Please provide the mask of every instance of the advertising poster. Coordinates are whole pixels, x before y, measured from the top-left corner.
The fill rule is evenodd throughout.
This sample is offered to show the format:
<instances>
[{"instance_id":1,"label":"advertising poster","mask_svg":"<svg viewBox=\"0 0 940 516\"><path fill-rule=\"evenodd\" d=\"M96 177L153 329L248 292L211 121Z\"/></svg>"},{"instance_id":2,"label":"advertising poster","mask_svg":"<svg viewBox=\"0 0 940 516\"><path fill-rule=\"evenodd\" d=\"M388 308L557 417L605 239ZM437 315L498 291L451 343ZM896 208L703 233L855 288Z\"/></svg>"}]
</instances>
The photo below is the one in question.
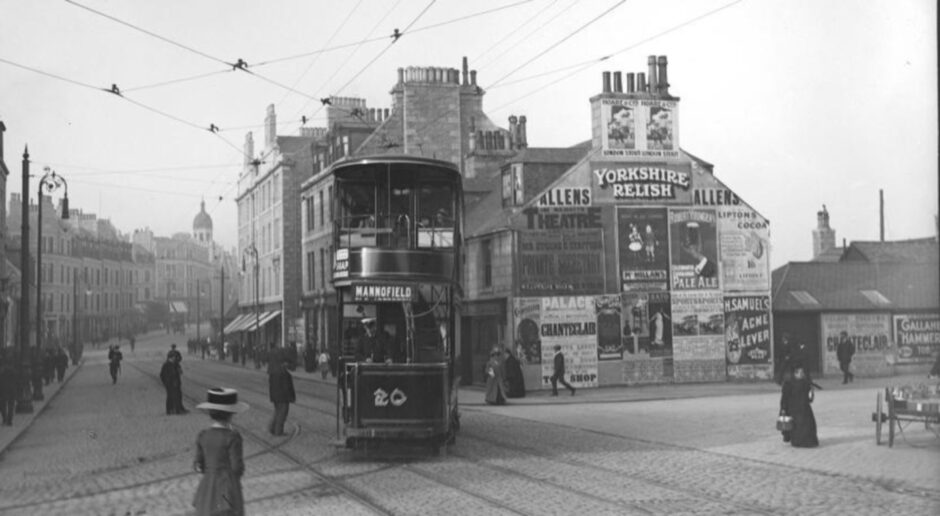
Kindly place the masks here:
<instances>
[{"instance_id":1,"label":"advertising poster","mask_svg":"<svg viewBox=\"0 0 940 516\"><path fill-rule=\"evenodd\" d=\"M519 231L519 254L520 294L524 296L536 296L556 294L562 292L573 294L586 294L604 291L605 277L603 240L601 229L560 229L551 231L545 230Z\"/></svg>"},{"instance_id":2,"label":"advertising poster","mask_svg":"<svg viewBox=\"0 0 940 516\"><path fill-rule=\"evenodd\" d=\"M665 208L646 209L642 208L617 208L618 245L620 266L621 291L668 291L669 252L667 226L667 213Z\"/></svg>"},{"instance_id":3,"label":"advertising poster","mask_svg":"<svg viewBox=\"0 0 940 516\"><path fill-rule=\"evenodd\" d=\"M723 300L721 292L715 291L687 291L673 293L671 297L673 334L674 338L706 335L707 336L720 336L724 334Z\"/></svg>"},{"instance_id":4,"label":"advertising poster","mask_svg":"<svg viewBox=\"0 0 940 516\"><path fill-rule=\"evenodd\" d=\"M514 342L515 348L515 354L521 364L540 364L542 354L540 332L540 298L515 298L513 310L514 320L516 325Z\"/></svg>"},{"instance_id":5,"label":"advertising poster","mask_svg":"<svg viewBox=\"0 0 940 516\"><path fill-rule=\"evenodd\" d=\"M897 349L897 364L931 364L940 351L940 315L934 314L906 314L894 316L894 332Z\"/></svg>"},{"instance_id":6,"label":"advertising poster","mask_svg":"<svg viewBox=\"0 0 940 516\"><path fill-rule=\"evenodd\" d=\"M622 333L625 353L631 356L643 356L648 357L650 344L649 307L648 294L641 292L626 292L621 294L623 329Z\"/></svg>"},{"instance_id":7,"label":"advertising poster","mask_svg":"<svg viewBox=\"0 0 940 516\"><path fill-rule=\"evenodd\" d=\"M734 295L724 297L725 347L729 376L737 378L770 378L772 374L770 316L771 310L770 295Z\"/></svg>"},{"instance_id":8,"label":"advertising poster","mask_svg":"<svg viewBox=\"0 0 940 516\"><path fill-rule=\"evenodd\" d=\"M718 209L718 234L720 238L720 260L723 286L726 291L766 291L770 289L769 244L769 222L759 214L745 205L723 206Z\"/></svg>"},{"instance_id":9,"label":"advertising poster","mask_svg":"<svg viewBox=\"0 0 940 516\"><path fill-rule=\"evenodd\" d=\"M652 292L648 294L649 330L649 354L650 358L672 357L672 321L670 296L668 292Z\"/></svg>"},{"instance_id":10,"label":"advertising poster","mask_svg":"<svg viewBox=\"0 0 940 516\"><path fill-rule=\"evenodd\" d=\"M894 355L891 339L891 317L887 314L857 313L824 313L821 317L821 338L824 345L823 369L825 373L841 374L837 353L837 347L843 332L854 345L856 350L851 363L851 370L866 374L888 374L892 371L888 359Z\"/></svg>"},{"instance_id":11,"label":"advertising poster","mask_svg":"<svg viewBox=\"0 0 940 516\"><path fill-rule=\"evenodd\" d=\"M613 159L652 159L661 160L679 157L678 126L678 103L674 100L636 99L600 99L602 157Z\"/></svg>"},{"instance_id":12,"label":"advertising poster","mask_svg":"<svg viewBox=\"0 0 940 516\"><path fill-rule=\"evenodd\" d=\"M671 270L671 280L672 290L698 290L719 288L718 276L719 272L717 252L717 235L716 214L714 210L704 209L675 209L669 211Z\"/></svg>"},{"instance_id":13,"label":"advertising poster","mask_svg":"<svg viewBox=\"0 0 940 516\"><path fill-rule=\"evenodd\" d=\"M673 357L677 363L683 361L716 361L720 366L725 359L724 344L722 335L701 335L703 336L681 337L675 337L673 344ZM725 373L722 367L721 373Z\"/></svg>"},{"instance_id":14,"label":"advertising poster","mask_svg":"<svg viewBox=\"0 0 940 516\"><path fill-rule=\"evenodd\" d=\"M542 356L542 387L551 387L550 378L553 374L555 346L559 346L565 357L565 375L568 382L575 387L596 387L598 377L597 322L593 296L566 296L564 297L542 297L540 307L540 329Z\"/></svg>"},{"instance_id":15,"label":"advertising poster","mask_svg":"<svg viewBox=\"0 0 940 516\"><path fill-rule=\"evenodd\" d=\"M623 345L621 335L621 318L622 308L620 295L600 295L594 298L597 327L597 344L598 360L619 360L623 358Z\"/></svg>"}]
</instances>

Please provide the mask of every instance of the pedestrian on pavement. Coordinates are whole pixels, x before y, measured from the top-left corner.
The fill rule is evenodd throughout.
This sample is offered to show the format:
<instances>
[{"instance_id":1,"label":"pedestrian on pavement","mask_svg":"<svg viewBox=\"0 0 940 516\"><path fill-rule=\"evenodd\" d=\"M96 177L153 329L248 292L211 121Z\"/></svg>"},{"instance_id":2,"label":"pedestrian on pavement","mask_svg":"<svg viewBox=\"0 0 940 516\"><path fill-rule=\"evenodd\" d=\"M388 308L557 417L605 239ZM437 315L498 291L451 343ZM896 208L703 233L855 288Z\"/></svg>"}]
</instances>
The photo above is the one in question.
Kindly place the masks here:
<instances>
[{"instance_id":1,"label":"pedestrian on pavement","mask_svg":"<svg viewBox=\"0 0 940 516\"><path fill-rule=\"evenodd\" d=\"M45 385L50 385L55 378L56 368L56 357L53 349L45 349L43 355L43 376Z\"/></svg>"},{"instance_id":2,"label":"pedestrian on pavement","mask_svg":"<svg viewBox=\"0 0 940 516\"><path fill-rule=\"evenodd\" d=\"M502 405L506 403L508 388L505 379L505 368L500 356L501 352L499 348L493 348L490 353L490 357L485 366L486 389L485 394L485 400L487 404L498 405Z\"/></svg>"},{"instance_id":3,"label":"pedestrian on pavement","mask_svg":"<svg viewBox=\"0 0 940 516\"><path fill-rule=\"evenodd\" d=\"M244 473L243 444L241 435L231 426L231 420L234 414L241 413L249 408L246 403L238 401L237 390L228 388L212 388L207 391L207 401L197 405L197 409L207 412L212 422L211 426L198 434L196 442L196 455L193 467L195 471L202 474L193 502L197 516L224 515L240 516L244 514L244 505L241 479Z\"/></svg>"},{"instance_id":4,"label":"pedestrian on pavement","mask_svg":"<svg viewBox=\"0 0 940 516\"><path fill-rule=\"evenodd\" d=\"M505 357L504 364L507 387L507 398L520 398L525 397L525 391L524 378L520 362L513 354L511 349L507 347L505 350Z\"/></svg>"},{"instance_id":5,"label":"pedestrian on pavement","mask_svg":"<svg viewBox=\"0 0 940 516\"><path fill-rule=\"evenodd\" d=\"M117 344L110 347L108 356L109 364L109 369L113 384L116 384L117 378L121 369L121 360L123 359L123 355Z\"/></svg>"},{"instance_id":6,"label":"pedestrian on pavement","mask_svg":"<svg viewBox=\"0 0 940 516\"><path fill-rule=\"evenodd\" d=\"M319 355L318 360L318 364L322 379L326 379L330 369L330 358L328 352L324 349Z\"/></svg>"},{"instance_id":7,"label":"pedestrian on pavement","mask_svg":"<svg viewBox=\"0 0 940 516\"><path fill-rule=\"evenodd\" d=\"M269 392L270 401L274 404L274 413L268 429L273 436L285 436L284 427L289 409L289 404L296 401L293 379L287 367L287 359L276 352L275 344L273 342L268 357Z\"/></svg>"},{"instance_id":8,"label":"pedestrian on pavement","mask_svg":"<svg viewBox=\"0 0 940 516\"><path fill-rule=\"evenodd\" d=\"M571 397L575 395L576 390L566 381L564 376L565 372L565 358L561 350L561 346L556 344L554 347L554 373L550 379L552 386L552 396L558 396L557 385L559 382L568 389L571 391Z\"/></svg>"},{"instance_id":9,"label":"pedestrian on pavement","mask_svg":"<svg viewBox=\"0 0 940 516\"><path fill-rule=\"evenodd\" d=\"M69 357L61 346L57 348L55 365L57 375L57 379L58 383L62 383L64 378L65 372L68 366L69 362Z\"/></svg>"},{"instance_id":10,"label":"pedestrian on pavement","mask_svg":"<svg viewBox=\"0 0 940 516\"><path fill-rule=\"evenodd\" d=\"M174 355L177 359L177 364L181 364L182 359L182 355L177 349L177 345L174 343L171 344L171 350L167 353Z\"/></svg>"},{"instance_id":11,"label":"pedestrian on pavement","mask_svg":"<svg viewBox=\"0 0 940 516\"><path fill-rule=\"evenodd\" d=\"M839 362L841 371L843 372L843 385L854 380L854 374L851 373L850 368L852 359L855 353L855 346L845 330L840 333L840 337L836 350L837 358Z\"/></svg>"},{"instance_id":12,"label":"pedestrian on pavement","mask_svg":"<svg viewBox=\"0 0 940 516\"><path fill-rule=\"evenodd\" d=\"M165 406L167 415L182 414L181 395L181 370L174 354L168 353L166 360L161 367L160 378L166 390L166 402Z\"/></svg>"},{"instance_id":13,"label":"pedestrian on pavement","mask_svg":"<svg viewBox=\"0 0 940 516\"><path fill-rule=\"evenodd\" d=\"M14 363L14 358L13 353L8 350L0 349L0 414L2 414L2 424L5 426L12 426L16 403L18 396L20 384L20 379L19 372Z\"/></svg>"},{"instance_id":14,"label":"pedestrian on pavement","mask_svg":"<svg viewBox=\"0 0 940 516\"><path fill-rule=\"evenodd\" d=\"M795 447L818 447L817 425L811 405L814 399L814 392L813 385L803 369L799 367L794 370L793 378L785 380L783 384L780 403L780 414L791 416L793 425L790 434L790 444Z\"/></svg>"}]
</instances>

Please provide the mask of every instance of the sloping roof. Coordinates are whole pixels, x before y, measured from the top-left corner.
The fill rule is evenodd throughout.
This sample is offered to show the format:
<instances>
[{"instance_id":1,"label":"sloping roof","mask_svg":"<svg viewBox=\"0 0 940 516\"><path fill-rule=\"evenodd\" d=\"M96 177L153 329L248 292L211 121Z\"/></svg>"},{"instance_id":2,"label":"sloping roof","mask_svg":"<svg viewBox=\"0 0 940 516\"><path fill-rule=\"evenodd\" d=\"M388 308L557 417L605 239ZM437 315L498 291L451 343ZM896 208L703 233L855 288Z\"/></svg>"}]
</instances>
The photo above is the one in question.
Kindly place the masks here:
<instances>
[{"instance_id":1,"label":"sloping roof","mask_svg":"<svg viewBox=\"0 0 940 516\"><path fill-rule=\"evenodd\" d=\"M817 311L850 310L862 311L933 310L940 308L940 272L936 264L910 263L877 263L855 262L827 263L823 262L790 262L772 272L773 311ZM875 291L886 298L890 303L874 303L871 291ZM819 304L800 302L807 297L801 293L809 294Z\"/></svg>"},{"instance_id":2,"label":"sloping roof","mask_svg":"<svg viewBox=\"0 0 940 516\"><path fill-rule=\"evenodd\" d=\"M576 147L556 148L552 147L540 148L530 147L519 150L516 154L505 161L508 163L542 163L563 164L567 163L573 165L582 159L587 152L590 151L590 147L574 146Z\"/></svg>"},{"instance_id":3,"label":"sloping roof","mask_svg":"<svg viewBox=\"0 0 940 516\"><path fill-rule=\"evenodd\" d=\"M937 263L940 259L940 245L935 237L894 241L852 241L844 257L845 261L865 261L871 263L904 262L909 263Z\"/></svg>"}]
</instances>

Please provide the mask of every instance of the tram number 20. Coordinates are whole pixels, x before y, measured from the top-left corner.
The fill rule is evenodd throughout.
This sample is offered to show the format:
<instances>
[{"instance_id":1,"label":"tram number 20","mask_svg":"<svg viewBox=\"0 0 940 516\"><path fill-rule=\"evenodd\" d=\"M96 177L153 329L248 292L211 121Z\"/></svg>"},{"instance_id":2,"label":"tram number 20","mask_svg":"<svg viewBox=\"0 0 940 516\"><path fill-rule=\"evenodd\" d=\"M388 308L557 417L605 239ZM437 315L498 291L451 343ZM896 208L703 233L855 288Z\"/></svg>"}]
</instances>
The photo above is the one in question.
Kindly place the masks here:
<instances>
[{"instance_id":1,"label":"tram number 20","mask_svg":"<svg viewBox=\"0 0 940 516\"><path fill-rule=\"evenodd\" d=\"M407 397L405 393L396 387L390 394L383 389L379 388L374 391L374 405L377 407L385 407L390 404L393 406L398 407L402 405L407 401Z\"/></svg>"}]
</instances>

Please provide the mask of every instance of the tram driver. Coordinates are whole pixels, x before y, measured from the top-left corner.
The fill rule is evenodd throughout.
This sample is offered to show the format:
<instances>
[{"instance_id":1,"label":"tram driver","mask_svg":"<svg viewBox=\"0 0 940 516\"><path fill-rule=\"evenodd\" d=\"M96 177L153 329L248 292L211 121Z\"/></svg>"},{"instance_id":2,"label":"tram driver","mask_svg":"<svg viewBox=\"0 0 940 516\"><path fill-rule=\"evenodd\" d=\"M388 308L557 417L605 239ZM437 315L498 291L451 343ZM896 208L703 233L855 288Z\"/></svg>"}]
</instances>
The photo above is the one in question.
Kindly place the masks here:
<instances>
[{"instance_id":1,"label":"tram driver","mask_svg":"<svg viewBox=\"0 0 940 516\"><path fill-rule=\"evenodd\" d=\"M367 317L362 319L363 327L364 330L359 341L359 348L357 354L358 359L367 363L381 363L392 364L394 357L394 350L391 336L385 331L378 329L376 319L372 317Z\"/></svg>"}]
</instances>

